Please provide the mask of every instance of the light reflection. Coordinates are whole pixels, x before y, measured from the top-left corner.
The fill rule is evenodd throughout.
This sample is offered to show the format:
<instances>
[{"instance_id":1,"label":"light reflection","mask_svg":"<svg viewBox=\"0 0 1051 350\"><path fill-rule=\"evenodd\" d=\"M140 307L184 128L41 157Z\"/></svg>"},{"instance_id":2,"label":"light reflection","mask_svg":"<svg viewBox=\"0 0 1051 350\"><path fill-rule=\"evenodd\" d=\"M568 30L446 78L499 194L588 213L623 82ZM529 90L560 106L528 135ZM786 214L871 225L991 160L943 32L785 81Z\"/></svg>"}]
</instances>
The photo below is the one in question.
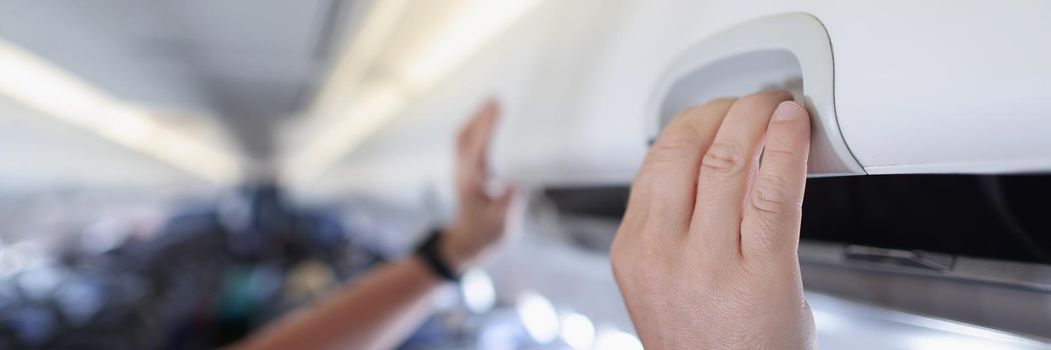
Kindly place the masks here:
<instances>
[{"instance_id":1,"label":"light reflection","mask_svg":"<svg viewBox=\"0 0 1051 350\"><path fill-rule=\"evenodd\" d=\"M643 350L643 345L636 336L626 332L614 329L605 329L597 335L594 350Z\"/></svg>"},{"instance_id":2,"label":"light reflection","mask_svg":"<svg viewBox=\"0 0 1051 350\"><path fill-rule=\"evenodd\" d=\"M561 321L562 325L561 337L564 342L571 347L578 350L588 349L595 342L595 330L592 321L586 316L576 313L569 313L564 316Z\"/></svg>"},{"instance_id":3,"label":"light reflection","mask_svg":"<svg viewBox=\"0 0 1051 350\"><path fill-rule=\"evenodd\" d=\"M1002 342L965 337L932 335L933 336L918 336L907 338L906 342L908 349L943 349L966 350L1004 350L1019 349L1019 347L1006 345Z\"/></svg>"},{"instance_id":4,"label":"light reflection","mask_svg":"<svg viewBox=\"0 0 1051 350\"><path fill-rule=\"evenodd\" d=\"M484 270L478 269L472 269L465 273L461 279L461 292L465 303L468 309L477 314L482 314L491 310L496 302L496 292L491 278Z\"/></svg>"},{"instance_id":5,"label":"light reflection","mask_svg":"<svg viewBox=\"0 0 1051 350\"><path fill-rule=\"evenodd\" d=\"M547 298L535 292L528 291L523 293L518 297L517 306L517 313L520 320L531 338L539 344L546 344L555 340L560 334L559 320L555 308Z\"/></svg>"}]
</instances>

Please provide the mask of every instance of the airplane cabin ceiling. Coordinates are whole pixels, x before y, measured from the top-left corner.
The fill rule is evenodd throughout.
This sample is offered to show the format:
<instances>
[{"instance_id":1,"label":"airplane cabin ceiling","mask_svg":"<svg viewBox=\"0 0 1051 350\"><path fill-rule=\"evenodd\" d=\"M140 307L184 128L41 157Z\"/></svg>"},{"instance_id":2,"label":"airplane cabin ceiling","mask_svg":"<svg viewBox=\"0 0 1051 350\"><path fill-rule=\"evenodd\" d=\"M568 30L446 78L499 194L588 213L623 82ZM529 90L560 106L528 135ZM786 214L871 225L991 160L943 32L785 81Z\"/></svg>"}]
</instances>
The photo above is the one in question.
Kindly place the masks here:
<instances>
[{"instance_id":1,"label":"airplane cabin ceiling","mask_svg":"<svg viewBox=\"0 0 1051 350\"><path fill-rule=\"evenodd\" d=\"M271 154L273 122L293 115L306 104L325 72L330 53L338 51L330 46L335 42L350 11L351 0L166 0L152 1L130 0L0 0L0 38L18 45L119 98L162 110L172 111L174 115L221 116L220 120L230 127L248 155L259 159Z\"/></svg>"}]
</instances>

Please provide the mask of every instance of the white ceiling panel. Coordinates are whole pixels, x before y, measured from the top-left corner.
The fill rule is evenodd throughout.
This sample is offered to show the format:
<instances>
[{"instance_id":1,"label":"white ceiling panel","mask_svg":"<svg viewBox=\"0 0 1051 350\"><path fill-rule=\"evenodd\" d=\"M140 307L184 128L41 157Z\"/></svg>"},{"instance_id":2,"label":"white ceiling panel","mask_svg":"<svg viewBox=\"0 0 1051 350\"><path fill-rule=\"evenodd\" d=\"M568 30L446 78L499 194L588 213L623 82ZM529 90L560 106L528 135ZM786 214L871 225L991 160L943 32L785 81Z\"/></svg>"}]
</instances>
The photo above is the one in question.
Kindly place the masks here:
<instances>
[{"instance_id":1,"label":"white ceiling panel","mask_svg":"<svg viewBox=\"0 0 1051 350\"><path fill-rule=\"evenodd\" d=\"M58 188L127 188L200 186L208 184L205 180L185 172L157 159L121 146L105 139L50 118L7 99L0 97L0 193L6 194L50 190Z\"/></svg>"},{"instance_id":2,"label":"white ceiling panel","mask_svg":"<svg viewBox=\"0 0 1051 350\"><path fill-rule=\"evenodd\" d=\"M251 157L268 157L268 139L272 136L273 119L296 115L326 71L330 45L349 17L352 0L156 0L152 1L134 0L0 0L0 39L16 44L88 82L121 99L159 110L176 111L178 115L220 116Z\"/></svg>"}]
</instances>

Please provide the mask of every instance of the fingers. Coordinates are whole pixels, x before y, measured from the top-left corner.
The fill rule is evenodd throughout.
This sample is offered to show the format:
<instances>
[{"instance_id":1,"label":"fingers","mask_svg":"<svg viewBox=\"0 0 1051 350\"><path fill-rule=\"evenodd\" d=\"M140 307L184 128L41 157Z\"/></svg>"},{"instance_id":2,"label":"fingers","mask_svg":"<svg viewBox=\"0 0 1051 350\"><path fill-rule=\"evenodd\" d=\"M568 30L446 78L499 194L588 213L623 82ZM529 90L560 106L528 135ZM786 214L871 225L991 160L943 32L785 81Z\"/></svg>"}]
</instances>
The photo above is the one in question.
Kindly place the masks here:
<instances>
[{"instance_id":1,"label":"fingers","mask_svg":"<svg viewBox=\"0 0 1051 350\"><path fill-rule=\"evenodd\" d=\"M483 151L490 138L490 133L495 117L499 112L499 104L494 100L488 100L479 109L475 111L471 118L462 128L458 136L457 143L458 152L465 156L470 156L479 153Z\"/></svg>"},{"instance_id":2,"label":"fingers","mask_svg":"<svg viewBox=\"0 0 1051 350\"><path fill-rule=\"evenodd\" d=\"M476 142L477 128L480 119L478 117L479 113L477 111L460 129L457 139L457 148L458 156L464 156Z\"/></svg>"},{"instance_id":3,"label":"fingers","mask_svg":"<svg viewBox=\"0 0 1051 350\"><path fill-rule=\"evenodd\" d=\"M751 192L746 200L744 220L742 224L742 251L746 258L750 255L768 256L772 253L794 258L798 243L801 210L806 178L810 138L810 122L808 113L804 108L793 102L781 102L775 111L768 127L765 150L762 157L762 161Z\"/></svg>"},{"instance_id":4,"label":"fingers","mask_svg":"<svg viewBox=\"0 0 1051 350\"><path fill-rule=\"evenodd\" d=\"M702 156L711 143L721 122L735 100L731 99L720 99L682 112L669 122L651 148L640 171L630 199L635 206L646 206L644 209L653 220L668 225L664 231L686 233L693 210L697 175Z\"/></svg>"},{"instance_id":5,"label":"fingers","mask_svg":"<svg viewBox=\"0 0 1051 350\"><path fill-rule=\"evenodd\" d=\"M485 154L492 139L494 126L500 112L500 105L494 100L488 100L477 113L477 118L479 119L477 144L474 147L478 155L479 162L483 165L486 159Z\"/></svg>"},{"instance_id":6,"label":"fingers","mask_svg":"<svg viewBox=\"0 0 1051 350\"><path fill-rule=\"evenodd\" d=\"M470 196L485 196L485 184L487 177L486 151L491 138L492 130L495 124L495 120L499 111L499 104L494 100L489 100L475 112L470 121L463 127L457 140L457 169L460 178L462 190L467 191Z\"/></svg>"},{"instance_id":7,"label":"fingers","mask_svg":"<svg viewBox=\"0 0 1051 350\"><path fill-rule=\"evenodd\" d=\"M772 114L778 103L793 98L788 92L776 91L751 95L738 100L730 109L712 143L702 160L698 179L696 204L691 225L691 236L702 241L706 251L719 255L740 252L740 235L743 211L743 200L762 147L763 140Z\"/></svg>"},{"instance_id":8,"label":"fingers","mask_svg":"<svg viewBox=\"0 0 1051 350\"><path fill-rule=\"evenodd\" d=\"M465 162L473 175L473 183L484 197L488 177L487 152L492 136L494 125L499 112L499 105L493 100L489 100L476 112L475 121L473 142L470 146Z\"/></svg>"}]
</instances>

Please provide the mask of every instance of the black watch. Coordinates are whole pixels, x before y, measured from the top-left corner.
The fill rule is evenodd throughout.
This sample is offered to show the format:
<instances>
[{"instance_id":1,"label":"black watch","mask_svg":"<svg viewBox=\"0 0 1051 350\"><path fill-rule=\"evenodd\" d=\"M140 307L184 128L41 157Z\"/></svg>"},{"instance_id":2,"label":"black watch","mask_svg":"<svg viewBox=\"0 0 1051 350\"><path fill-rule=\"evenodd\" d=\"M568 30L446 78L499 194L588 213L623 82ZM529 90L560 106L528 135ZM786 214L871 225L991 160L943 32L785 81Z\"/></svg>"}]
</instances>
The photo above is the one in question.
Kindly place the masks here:
<instances>
[{"instance_id":1,"label":"black watch","mask_svg":"<svg viewBox=\"0 0 1051 350\"><path fill-rule=\"evenodd\" d=\"M443 237L441 229L432 229L427 238L419 244L415 250L415 255L419 257L435 275L447 281L458 282L460 277L441 256L439 252L439 243Z\"/></svg>"}]
</instances>

